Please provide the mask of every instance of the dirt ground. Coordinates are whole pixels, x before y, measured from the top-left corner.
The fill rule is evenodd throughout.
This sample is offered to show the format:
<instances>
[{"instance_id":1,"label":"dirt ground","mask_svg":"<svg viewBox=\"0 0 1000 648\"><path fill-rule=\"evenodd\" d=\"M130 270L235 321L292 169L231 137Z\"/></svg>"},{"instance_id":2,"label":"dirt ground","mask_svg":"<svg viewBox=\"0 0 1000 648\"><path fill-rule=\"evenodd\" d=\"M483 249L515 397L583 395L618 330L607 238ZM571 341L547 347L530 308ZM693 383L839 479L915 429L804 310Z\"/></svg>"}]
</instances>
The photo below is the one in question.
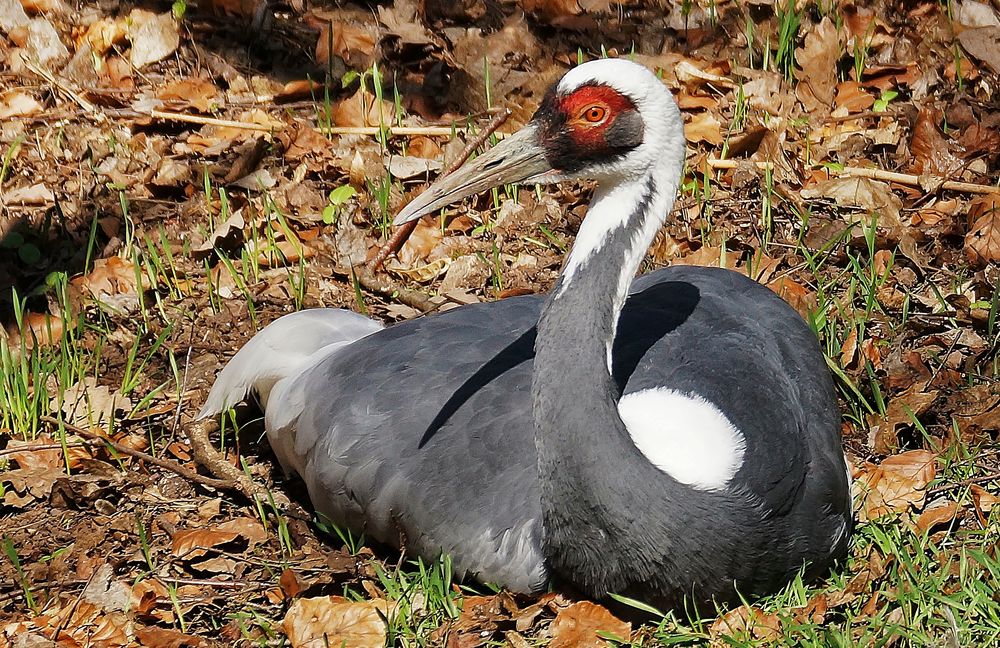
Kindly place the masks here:
<instances>
[{"instance_id":1,"label":"dirt ground","mask_svg":"<svg viewBox=\"0 0 1000 648\"><path fill-rule=\"evenodd\" d=\"M892 575L907 554L941 567L960 554L996 559L1000 410L997 262L1000 258L1000 6L986 2L610 2L593 0L319 2L242 0L67 4L60 0L0 0L0 326L0 471L0 633L13 646L99 646L318 645L317 626L350 645L605 645L595 630L634 644L802 645L814 640L803 627L829 627L858 646L875 640L920 645L926 636L942 645L983 645L996 626L971 618L938 625L914 619L943 618L929 596L910 606ZM364 269L392 234L391 218L504 107L512 111L500 134L527 122L548 86L579 60L626 55L660 72L684 112L689 157L681 197L646 259L644 271L674 263L729 266L766 284L792 304L817 331L842 395L844 445L854 466L860 537L849 563L823 584L726 613L627 623L565 591L534 599L452 582L445 562L419 569L385 547L369 547L314 520L301 487L280 475L252 404L210 441L260 489L255 499L206 470L185 432L225 360L267 322L300 308L335 305L391 322L468 303L548 290L585 213L591 187L579 184L482 196L451 209L441 222L423 222L377 274ZM943 567L947 596L973 587ZM881 533L896 538L898 554L878 542Z\"/></svg>"}]
</instances>

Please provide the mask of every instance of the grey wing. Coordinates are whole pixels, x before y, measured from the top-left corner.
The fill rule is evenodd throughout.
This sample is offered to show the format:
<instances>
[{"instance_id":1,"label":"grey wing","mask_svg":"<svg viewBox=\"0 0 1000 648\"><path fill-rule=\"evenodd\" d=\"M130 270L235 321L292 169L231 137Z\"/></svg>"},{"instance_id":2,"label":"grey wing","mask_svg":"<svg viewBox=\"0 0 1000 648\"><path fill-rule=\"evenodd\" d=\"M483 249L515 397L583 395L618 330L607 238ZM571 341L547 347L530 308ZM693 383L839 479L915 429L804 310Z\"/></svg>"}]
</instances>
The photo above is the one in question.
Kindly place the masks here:
<instances>
[{"instance_id":1,"label":"grey wing","mask_svg":"<svg viewBox=\"0 0 1000 648\"><path fill-rule=\"evenodd\" d=\"M834 387L815 336L797 313L772 291L737 273L720 269L680 266L652 273L636 280L622 317L615 349L615 372L626 393L660 385L699 394L716 404L747 439L745 461L734 479L758 496L772 515L784 515L799 507L826 507L834 518L843 519L843 511L849 504ZM815 531L821 535L829 532L825 528Z\"/></svg>"},{"instance_id":2,"label":"grey wing","mask_svg":"<svg viewBox=\"0 0 1000 648\"><path fill-rule=\"evenodd\" d=\"M475 565L477 579L502 583L519 591L538 591L546 584L548 573L541 554L540 508L530 400L531 360L540 299L529 297L467 307L397 325L361 340L305 371L289 388L312 407L303 407L297 419L268 433L295 447L287 463L305 479L314 506L336 523L363 530L378 541L407 547L422 556L448 552L459 574Z\"/></svg>"}]
</instances>

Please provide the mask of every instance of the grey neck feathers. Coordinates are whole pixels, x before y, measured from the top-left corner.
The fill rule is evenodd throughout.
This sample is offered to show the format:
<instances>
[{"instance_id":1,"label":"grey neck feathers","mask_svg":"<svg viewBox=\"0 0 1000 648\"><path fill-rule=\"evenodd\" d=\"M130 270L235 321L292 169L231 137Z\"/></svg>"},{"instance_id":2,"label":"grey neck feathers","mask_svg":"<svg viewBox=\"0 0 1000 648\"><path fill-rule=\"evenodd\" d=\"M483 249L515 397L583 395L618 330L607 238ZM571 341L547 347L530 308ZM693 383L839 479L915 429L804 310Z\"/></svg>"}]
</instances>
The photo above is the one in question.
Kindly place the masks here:
<instances>
[{"instance_id":1,"label":"grey neck feathers","mask_svg":"<svg viewBox=\"0 0 1000 648\"><path fill-rule=\"evenodd\" d=\"M543 514L545 554L556 574L570 574L575 585L594 596L652 586L664 592L674 585L662 581L690 569L680 548L699 522L691 519L691 512L711 508L705 496L679 483L653 466L635 446L616 408L620 395L611 376L608 361L617 321L636 270L672 204L679 175L679 160L667 160L644 176L605 191L599 188L584 226L597 223L599 230L581 231L560 280L544 308L538 326L533 382L533 402ZM704 510L704 518L711 518L712 510Z\"/></svg>"}]
</instances>

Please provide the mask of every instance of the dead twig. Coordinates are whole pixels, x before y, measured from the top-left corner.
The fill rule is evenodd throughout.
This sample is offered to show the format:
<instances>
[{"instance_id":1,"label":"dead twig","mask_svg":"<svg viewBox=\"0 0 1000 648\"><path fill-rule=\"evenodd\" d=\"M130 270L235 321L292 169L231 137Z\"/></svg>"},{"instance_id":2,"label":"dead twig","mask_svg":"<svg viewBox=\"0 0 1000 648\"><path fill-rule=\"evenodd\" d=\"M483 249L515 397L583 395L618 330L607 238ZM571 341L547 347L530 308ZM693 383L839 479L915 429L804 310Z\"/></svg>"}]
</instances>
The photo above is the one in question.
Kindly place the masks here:
<instances>
[{"instance_id":1,"label":"dead twig","mask_svg":"<svg viewBox=\"0 0 1000 648\"><path fill-rule=\"evenodd\" d=\"M188 114L155 110L151 110L148 114L150 118L171 121L176 121L204 125L208 125L245 130L250 130L266 132L273 132L283 130L284 125L268 125L251 122L247 122L214 118Z\"/></svg>"},{"instance_id":2,"label":"dead twig","mask_svg":"<svg viewBox=\"0 0 1000 648\"><path fill-rule=\"evenodd\" d=\"M417 226L419 218L399 226L390 238L366 264L356 272L356 279L363 288L395 299L399 302L426 313L437 306L425 293L404 288L387 278L380 277L376 274L388 257L397 254ZM439 178L454 172L505 123L511 113L508 108L498 113L473 140L469 142L460 154L442 173Z\"/></svg>"},{"instance_id":3,"label":"dead twig","mask_svg":"<svg viewBox=\"0 0 1000 648\"><path fill-rule=\"evenodd\" d=\"M893 172L875 168L845 167L836 175L843 177L862 177L895 183L919 188L923 188L922 178L918 175ZM996 186L948 180L944 180L939 186L947 190L978 194L1000 194L1000 187ZM708 158L707 163L712 169L734 169L747 161L726 159ZM769 162L751 162L756 168L761 169L773 168L773 164Z\"/></svg>"},{"instance_id":4,"label":"dead twig","mask_svg":"<svg viewBox=\"0 0 1000 648\"><path fill-rule=\"evenodd\" d=\"M938 486L927 491L928 496L973 485L982 484L1000 480L1000 471L988 474Z\"/></svg>"},{"instance_id":5,"label":"dead twig","mask_svg":"<svg viewBox=\"0 0 1000 648\"><path fill-rule=\"evenodd\" d=\"M456 131L464 128L457 124L453 126L398 126L322 127L317 130L322 133L328 135L352 135L375 136L384 132L390 136L412 136L445 137L453 135ZM269 125L243 121L222 119L184 113L155 110L150 110L146 115L151 118L167 121L173 121L245 130L268 132L277 132L283 130L288 126L280 124Z\"/></svg>"},{"instance_id":6,"label":"dead twig","mask_svg":"<svg viewBox=\"0 0 1000 648\"><path fill-rule=\"evenodd\" d=\"M128 447L101 435L84 428L62 421L50 416L44 415L39 418L44 422L63 427L67 430L89 441L94 441L107 444L119 454L129 456L170 471L198 484L218 489L232 489L236 486L228 481L219 480L204 476L188 469L174 461L155 457L147 453Z\"/></svg>"},{"instance_id":7,"label":"dead twig","mask_svg":"<svg viewBox=\"0 0 1000 648\"><path fill-rule=\"evenodd\" d=\"M66 83L56 77L49 71L29 60L25 59L24 63L30 70L42 78L47 82L62 92L76 103L88 114L97 116L99 120L104 120L105 116L91 103Z\"/></svg>"},{"instance_id":8,"label":"dead twig","mask_svg":"<svg viewBox=\"0 0 1000 648\"><path fill-rule=\"evenodd\" d=\"M840 174L855 177L864 177L917 187L922 187L921 177L916 175L885 171L880 169L876 169L853 167L844 167ZM944 180L939 187L948 190L978 194L1000 194L1000 187L958 181Z\"/></svg>"},{"instance_id":9,"label":"dead twig","mask_svg":"<svg viewBox=\"0 0 1000 648\"><path fill-rule=\"evenodd\" d=\"M448 126L398 127L384 126L386 127L370 126L351 127L347 126L335 127L322 127L317 129L324 134L333 135L356 135L375 136L385 131L389 136L431 136L448 137L454 134L456 130L461 130L457 126L453 128Z\"/></svg>"},{"instance_id":10,"label":"dead twig","mask_svg":"<svg viewBox=\"0 0 1000 648\"><path fill-rule=\"evenodd\" d=\"M446 167L438 178L442 178L458 170L478 148L482 146L497 129L504 124L511 114L510 109L505 109L497 114L474 139L469 142L454 161ZM413 231L420 219L416 219L400 226L389 240L366 265L364 269L373 274L378 271L389 256L397 253Z\"/></svg>"}]
</instances>

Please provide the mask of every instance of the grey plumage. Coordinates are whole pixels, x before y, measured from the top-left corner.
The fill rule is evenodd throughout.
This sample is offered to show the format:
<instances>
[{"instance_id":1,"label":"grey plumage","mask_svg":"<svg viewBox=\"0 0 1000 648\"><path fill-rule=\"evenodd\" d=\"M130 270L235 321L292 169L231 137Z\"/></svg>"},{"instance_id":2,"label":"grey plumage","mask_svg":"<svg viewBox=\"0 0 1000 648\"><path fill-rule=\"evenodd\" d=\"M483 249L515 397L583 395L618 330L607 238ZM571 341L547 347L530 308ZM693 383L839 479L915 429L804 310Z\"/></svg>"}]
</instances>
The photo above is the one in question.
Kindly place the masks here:
<instances>
[{"instance_id":1,"label":"grey plumage","mask_svg":"<svg viewBox=\"0 0 1000 648\"><path fill-rule=\"evenodd\" d=\"M415 555L450 554L457 572L529 593L543 590L552 573L542 551L542 523L530 394L536 328L544 297L528 296L475 305L398 324L329 353L289 379L284 393L296 395L293 403L271 399L269 411L283 412L286 424L268 428L268 438L285 467L304 478L314 507L332 520L395 547L403 540ZM735 485L757 500L776 521L766 525L718 519L725 511L713 497L692 491L681 505L699 504L698 515L685 515L661 542L684 568L671 571L692 590L729 591L728 581L738 580L748 593L772 589L802 566L804 553L793 545L826 546L835 535L850 504L843 479L843 456L834 436L816 434L837 427L839 420L826 371L803 374L794 368L823 366L813 335L794 311L769 290L737 274L721 269L673 267L639 278L623 310L614 349L614 380L625 394L660 385L706 395L747 435L748 453ZM647 496L648 483L620 475L639 506ZM812 572L826 568L832 558L844 553L845 533L825 560L812 564ZM772 382L788 386L790 391L770 392ZM715 361L722 351L728 362Z\"/></svg>"}]
</instances>

